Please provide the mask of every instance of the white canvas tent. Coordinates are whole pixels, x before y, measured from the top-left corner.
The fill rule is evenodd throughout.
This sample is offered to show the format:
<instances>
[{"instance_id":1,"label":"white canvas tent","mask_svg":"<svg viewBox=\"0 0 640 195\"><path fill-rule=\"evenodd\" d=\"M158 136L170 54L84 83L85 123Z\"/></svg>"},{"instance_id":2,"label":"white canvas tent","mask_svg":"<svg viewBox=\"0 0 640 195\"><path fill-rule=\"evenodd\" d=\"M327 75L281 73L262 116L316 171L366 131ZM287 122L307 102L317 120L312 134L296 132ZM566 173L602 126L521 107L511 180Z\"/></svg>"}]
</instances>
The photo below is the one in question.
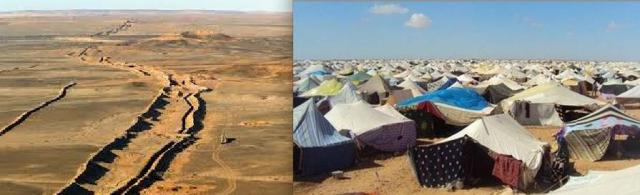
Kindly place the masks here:
<instances>
[{"instance_id":1,"label":"white canvas tent","mask_svg":"<svg viewBox=\"0 0 640 195\"><path fill-rule=\"evenodd\" d=\"M616 96L616 100L619 102L629 100L639 100L640 98L640 85L638 85Z\"/></svg>"},{"instance_id":2,"label":"white canvas tent","mask_svg":"<svg viewBox=\"0 0 640 195\"><path fill-rule=\"evenodd\" d=\"M600 195L604 194L619 195L631 195L640 194L640 180L636 178L640 173L640 164L632 167L615 171L590 171L584 176L572 176L566 184L550 193L550 194L575 195Z\"/></svg>"},{"instance_id":3,"label":"white canvas tent","mask_svg":"<svg viewBox=\"0 0 640 195\"><path fill-rule=\"evenodd\" d=\"M383 112L374 108L369 104L363 101L350 104L338 104L328 112L325 116L330 123L338 130L350 130L356 137L358 141L382 151L404 151L409 147L414 145L416 140L416 135L415 122L409 119L404 118L400 118L395 114L387 114L387 111Z\"/></svg>"},{"instance_id":4,"label":"white canvas tent","mask_svg":"<svg viewBox=\"0 0 640 195\"><path fill-rule=\"evenodd\" d=\"M494 152L501 154L510 155L516 159L522 161L527 167L524 171L521 179L526 186L534 181L533 180L541 166L545 147L548 145L538 140L527 130L510 117L503 114L486 116L473 122L468 126L457 133L439 142L440 143L451 141L467 136L473 139L483 146Z\"/></svg>"},{"instance_id":5,"label":"white canvas tent","mask_svg":"<svg viewBox=\"0 0 640 195\"><path fill-rule=\"evenodd\" d=\"M334 96L330 96L328 99L332 106L334 106L338 104L345 104L354 103L362 100L361 94L358 93L355 86L350 82L347 82L338 93Z\"/></svg>"},{"instance_id":6,"label":"white canvas tent","mask_svg":"<svg viewBox=\"0 0 640 195\"><path fill-rule=\"evenodd\" d=\"M606 104L605 102L590 98L573 91L556 83L548 83L542 85L536 86L518 93L511 97L500 102L501 107L505 113L509 113L520 122L523 124L534 125L546 125L561 126L562 122L553 108L554 105L575 106L586 107L592 110L594 110ZM526 102L531 105L529 111L520 108L516 101ZM526 118L522 118L523 114Z\"/></svg>"},{"instance_id":7,"label":"white canvas tent","mask_svg":"<svg viewBox=\"0 0 640 195\"><path fill-rule=\"evenodd\" d=\"M422 88L416 84L416 83L409 79L405 79L405 80L398 85L398 86L404 88L402 89L406 89L411 90L413 97L415 97L423 95L423 94L427 92Z\"/></svg>"}]
</instances>

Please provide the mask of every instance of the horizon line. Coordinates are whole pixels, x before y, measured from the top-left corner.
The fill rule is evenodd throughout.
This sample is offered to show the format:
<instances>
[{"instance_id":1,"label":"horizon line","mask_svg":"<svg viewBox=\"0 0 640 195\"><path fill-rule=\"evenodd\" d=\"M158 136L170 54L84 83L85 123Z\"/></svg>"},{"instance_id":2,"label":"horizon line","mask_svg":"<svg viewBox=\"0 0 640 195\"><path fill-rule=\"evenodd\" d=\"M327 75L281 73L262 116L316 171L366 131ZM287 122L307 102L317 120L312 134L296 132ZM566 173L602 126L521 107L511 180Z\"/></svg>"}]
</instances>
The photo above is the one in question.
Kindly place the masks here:
<instances>
[{"instance_id":1,"label":"horizon line","mask_svg":"<svg viewBox=\"0 0 640 195\"><path fill-rule=\"evenodd\" d=\"M314 59L310 58L304 59L294 58L293 61L303 61L307 60L314 61L322 61L345 60L497 60L504 61L502 60L522 61L526 60L545 61L545 60L549 61L584 61L607 62L629 62L640 63L640 60L605 60L583 59L567 59L551 58L547 59L533 58L528 59L512 58L330 58L332 59L326 58L322 59L316 58Z\"/></svg>"},{"instance_id":2,"label":"horizon line","mask_svg":"<svg viewBox=\"0 0 640 195\"><path fill-rule=\"evenodd\" d=\"M30 12L45 12L68 11L214 11L237 12L263 12L286 13L292 13L292 10L262 10L258 9L254 10L242 10L220 9L154 9L156 8L144 9L146 8L138 9L139 8L133 9L122 8L114 9L85 9L82 8L78 9L38 9L30 10L32 9L20 10L0 10L0 14L7 13Z\"/></svg>"}]
</instances>

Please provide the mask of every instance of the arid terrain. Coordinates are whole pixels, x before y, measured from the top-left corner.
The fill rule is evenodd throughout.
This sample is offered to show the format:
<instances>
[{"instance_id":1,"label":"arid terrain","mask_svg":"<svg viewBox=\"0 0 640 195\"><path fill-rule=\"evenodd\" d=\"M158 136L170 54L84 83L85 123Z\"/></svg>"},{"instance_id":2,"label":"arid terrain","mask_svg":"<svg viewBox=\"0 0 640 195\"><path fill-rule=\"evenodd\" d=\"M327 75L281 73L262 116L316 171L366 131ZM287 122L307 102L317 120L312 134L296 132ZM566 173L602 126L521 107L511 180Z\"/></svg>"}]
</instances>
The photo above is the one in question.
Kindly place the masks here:
<instances>
[{"instance_id":1,"label":"arid terrain","mask_svg":"<svg viewBox=\"0 0 640 195\"><path fill-rule=\"evenodd\" d=\"M367 159L357 165L357 166L345 171L344 175L347 179L337 179L327 176L319 176L311 178L303 178L297 179L294 183L294 194L454 194L444 189L428 188L421 188L410 165L408 156L404 154L394 156L390 155L378 155ZM619 170L640 164L640 149L636 149L627 148L626 156L621 158L617 158L612 155L605 156L603 159L595 162L571 160L575 171L572 175L580 175L585 174L590 170ZM512 190L506 186L495 183L488 182L479 184L479 186L468 187L462 190L456 190L455 194L515 194ZM559 127L525 126L537 138L552 145L552 151L557 148L555 140L552 136L558 131ZM640 118L640 110L637 106L627 110L629 114L636 118ZM426 140L427 143L435 141L438 139Z\"/></svg>"},{"instance_id":2,"label":"arid terrain","mask_svg":"<svg viewBox=\"0 0 640 195\"><path fill-rule=\"evenodd\" d=\"M290 13L205 11L94 11L0 12L0 129L0 188L3 194L39 194L92 192L103 194L124 192L150 194L180 193L197 194L266 194L286 194L292 192L291 149L291 26Z\"/></svg>"}]
</instances>

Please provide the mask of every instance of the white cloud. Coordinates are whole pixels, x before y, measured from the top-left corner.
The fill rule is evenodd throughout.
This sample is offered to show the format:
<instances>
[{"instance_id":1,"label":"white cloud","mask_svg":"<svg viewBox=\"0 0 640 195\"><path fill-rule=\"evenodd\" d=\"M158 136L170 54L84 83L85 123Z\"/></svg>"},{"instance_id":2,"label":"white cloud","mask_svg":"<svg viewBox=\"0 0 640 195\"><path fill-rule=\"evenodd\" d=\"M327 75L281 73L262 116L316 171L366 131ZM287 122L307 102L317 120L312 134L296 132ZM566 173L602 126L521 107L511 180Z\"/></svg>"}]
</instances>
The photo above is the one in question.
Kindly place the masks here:
<instances>
[{"instance_id":1,"label":"white cloud","mask_svg":"<svg viewBox=\"0 0 640 195\"><path fill-rule=\"evenodd\" d=\"M369 12L375 14L403 14L408 12L410 10L409 9L396 4L385 4L381 5L377 4L373 4L375 5L369 9Z\"/></svg>"},{"instance_id":2,"label":"white cloud","mask_svg":"<svg viewBox=\"0 0 640 195\"><path fill-rule=\"evenodd\" d=\"M428 17L421 13L413 13L407 22L405 22L405 26L413 28L425 28L430 26L432 22L432 20Z\"/></svg>"},{"instance_id":3,"label":"white cloud","mask_svg":"<svg viewBox=\"0 0 640 195\"><path fill-rule=\"evenodd\" d=\"M619 24L618 24L614 21L610 21L608 25L607 26L606 31L609 32L613 32L619 30L620 26Z\"/></svg>"}]
</instances>

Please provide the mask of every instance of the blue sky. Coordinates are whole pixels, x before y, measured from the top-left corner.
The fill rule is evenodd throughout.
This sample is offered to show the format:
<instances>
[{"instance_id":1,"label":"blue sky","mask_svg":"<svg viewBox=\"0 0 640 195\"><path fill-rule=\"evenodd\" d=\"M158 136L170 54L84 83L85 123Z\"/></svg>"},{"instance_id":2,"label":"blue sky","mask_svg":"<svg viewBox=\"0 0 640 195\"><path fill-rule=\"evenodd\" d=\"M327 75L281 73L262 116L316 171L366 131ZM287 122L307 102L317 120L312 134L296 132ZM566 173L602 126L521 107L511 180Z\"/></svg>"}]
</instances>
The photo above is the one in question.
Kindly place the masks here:
<instances>
[{"instance_id":1,"label":"blue sky","mask_svg":"<svg viewBox=\"0 0 640 195\"><path fill-rule=\"evenodd\" d=\"M328 1L330 2L295 2L293 6L294 22L294 59L374 58L483 58L506 59L566 59L589 60L640 60L640 2L568 2L562 3L544 2L540 3L526 2L443 3L433 2L347 2Z\"/></svg>"},{"instance_id":2,"label":"blue sky","mask_svg":"<svg viewBox=\"0 0 640 195\"><path fill-rule=\"evenodd\" d=\"M149 9L172 10L190 9L213 10L261 11L291 11L291 0L0 0L0 11L38 10L57 10L80 9Z\"/></svg>"}]
</instances>

